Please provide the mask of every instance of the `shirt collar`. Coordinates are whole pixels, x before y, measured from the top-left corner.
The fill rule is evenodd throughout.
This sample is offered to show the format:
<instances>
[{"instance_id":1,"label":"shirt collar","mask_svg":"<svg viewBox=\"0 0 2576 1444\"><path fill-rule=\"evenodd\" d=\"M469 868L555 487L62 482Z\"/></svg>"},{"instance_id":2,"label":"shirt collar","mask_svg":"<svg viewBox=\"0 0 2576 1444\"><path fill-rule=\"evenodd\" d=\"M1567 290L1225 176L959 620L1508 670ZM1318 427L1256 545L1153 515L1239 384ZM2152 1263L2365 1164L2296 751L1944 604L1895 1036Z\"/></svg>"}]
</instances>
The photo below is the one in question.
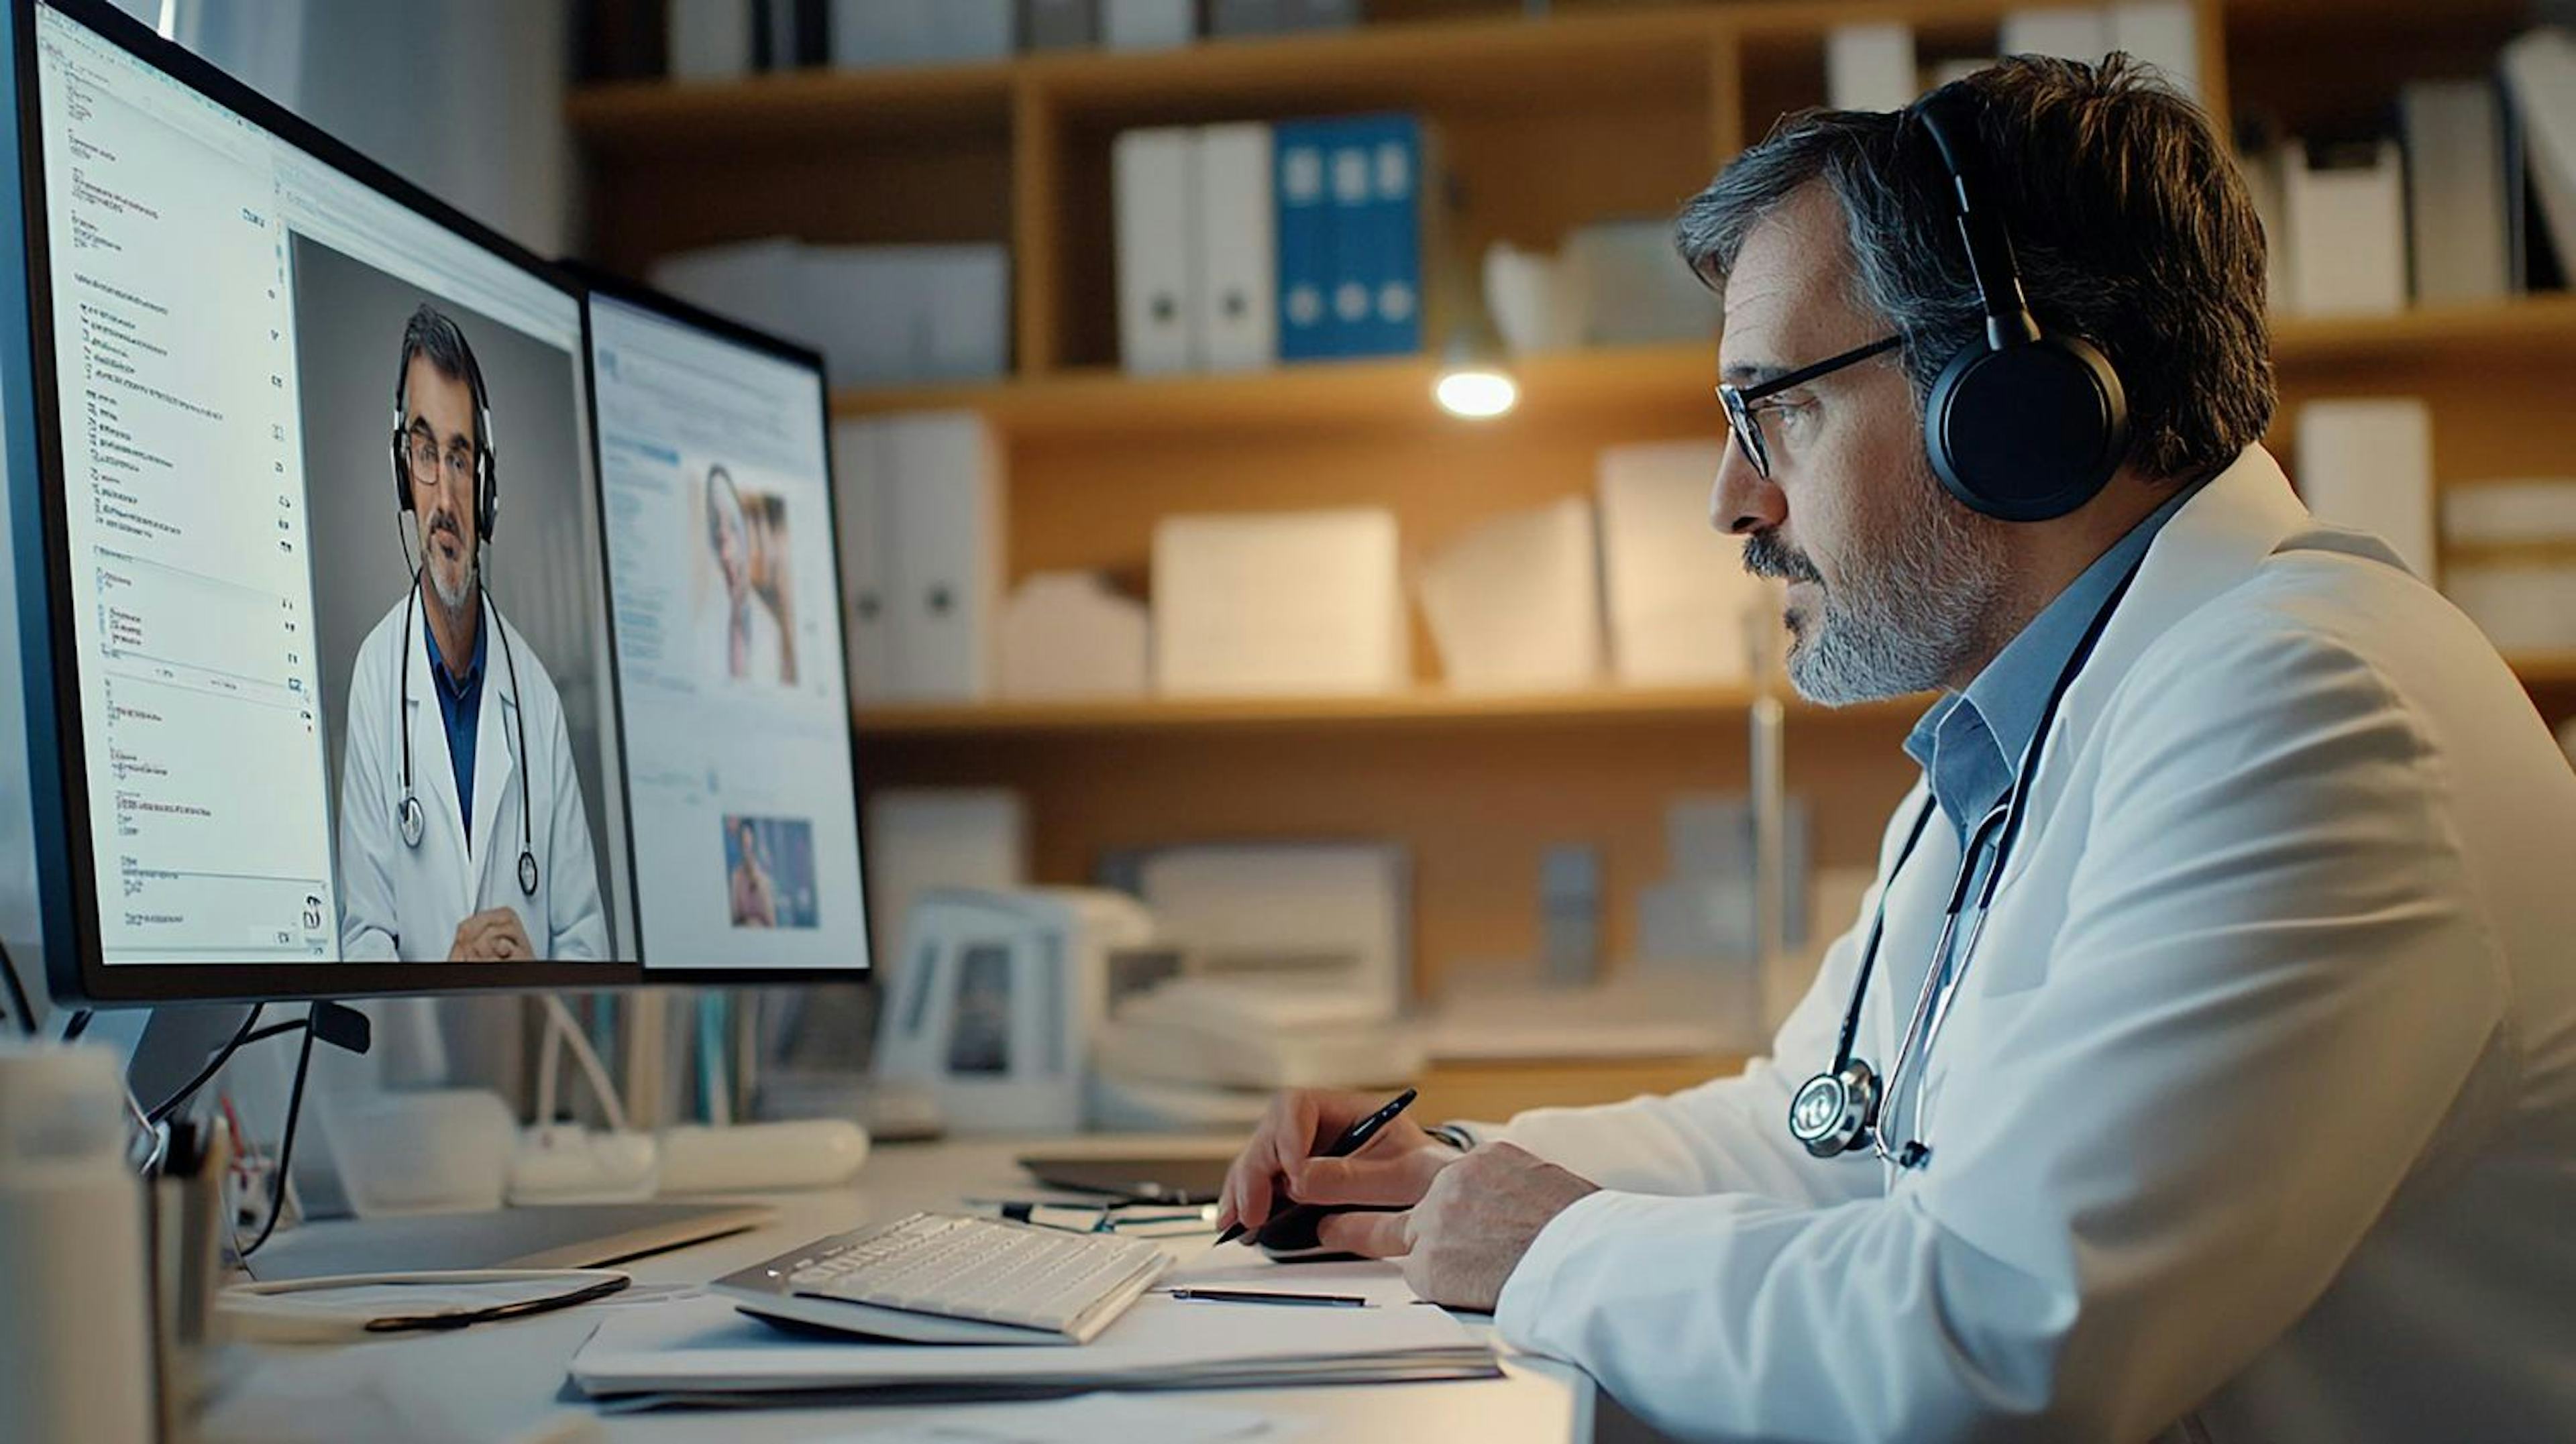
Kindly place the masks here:
<instances>
[{"instance_id":1,"label":"shirt collar","mask_svg":"<svg viewBox=\"0 0 2576 1444\"><path fill-rule=\"evenodd\" d=\"M2204 481L2184 485L2102 554L2012 639L1963 691L1944 695L1920 719L1904 743L1906 753L1924 769L1935 797L1957 825L1997 803L2034 739L2056 683L2102 606L2145 553L2164 525L2204 485Z\"/></svg>"},{"instance_id":2,"label":"shirt collar","mask_svg":"<svg viewBox=\"0 0 2576 1444\"><path fill-rule=\"evenodd\" d=\"M423 625L421 630L426 640L428 657L436 684L453 694L463 694L479 684L485 659L486 637L485 608L478 608L477 624L471 656L461 676L451 677L441 655L434 626Z\"/></svg>"}]
</instances>

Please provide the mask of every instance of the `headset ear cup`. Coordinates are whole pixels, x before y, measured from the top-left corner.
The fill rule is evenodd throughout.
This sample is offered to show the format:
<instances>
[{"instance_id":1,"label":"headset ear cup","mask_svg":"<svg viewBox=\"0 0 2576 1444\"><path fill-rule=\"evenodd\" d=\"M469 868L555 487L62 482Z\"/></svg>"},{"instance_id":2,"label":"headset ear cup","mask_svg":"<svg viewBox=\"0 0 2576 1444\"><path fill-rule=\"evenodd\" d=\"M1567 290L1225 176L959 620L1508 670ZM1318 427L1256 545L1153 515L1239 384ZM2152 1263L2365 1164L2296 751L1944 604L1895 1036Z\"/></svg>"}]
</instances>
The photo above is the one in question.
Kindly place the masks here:
<instances>
[{"instance_id":1,"label":"headset ear cup","mask_svg":"<svg viewBox=\"0 0 2576 1444\"><path fill-rule=\"evenodd\" d=\"M1946 490L1973 511L2008 521L2041 521L2064 515L2091 501L2116 471L2127 449L2128 423L2124 389L2105 355L2084 340L2045 335L2036 341L1990 350L1981 342L1965 348L1943 369L1926 400L1924 419L1926 452Z\"/></svg>"},{"instance_id":2,"label":"headset ear cup","mask_svg":"<svg viewBox=\"0 0 2576 1444\"><path fill-rule=\"evenodd\" d=\"M405 450L405 441L398 417L391 443L391 455L394 489L398 504L398 513L410 513L413 508Z\"/></svg>"},{"instance_id":3,"label":"headset ear cup","mask_svg":"<svg viewBox=\"0 0 2576 1444\"><path fill-rule=\"evenodd\" d=\"M478 545L489 544L497 522L498 503L497 472L495 456L491 443L492 430L488 404L480 396L481 379L478 368L473 378L478 392L478 413L481 424L480 442L477 449L477 511Z\"/></svg>"}]
</instances>

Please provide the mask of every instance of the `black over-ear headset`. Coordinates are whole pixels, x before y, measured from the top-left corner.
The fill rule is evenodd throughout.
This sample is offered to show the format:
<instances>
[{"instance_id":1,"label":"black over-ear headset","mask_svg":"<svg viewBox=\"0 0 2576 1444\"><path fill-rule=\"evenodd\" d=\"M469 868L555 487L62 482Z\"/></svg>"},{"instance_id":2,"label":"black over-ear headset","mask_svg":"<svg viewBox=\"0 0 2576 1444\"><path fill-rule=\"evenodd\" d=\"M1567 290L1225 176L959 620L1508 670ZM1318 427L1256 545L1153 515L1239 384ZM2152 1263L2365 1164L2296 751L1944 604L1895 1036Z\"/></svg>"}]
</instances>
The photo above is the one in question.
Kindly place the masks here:
<instances>
[{"instance_id":1,"label":"black over-ear headset","mask_svg":"<svg viewBox=\"0 0 2576 1444\"><path fill-rule=\"evenodd\" d=\"M1954 83L1918 100L1912 110L1937 150L1957 204L1957 220L1984 314L1984 340L1964 347L1947 363L1931 389L1924 416L1926 448L1935 472L1949 493L1976 512L2008 521L2042 521L2071 513L2100 492L2125 455L2129 428L2125 391L2109 359L2085 338L2044 332L2027 305L2008 234L1984 187L1977 146L1978 104L1973 91Z\"/></svg>"},{"instance_id":2,"label":"black over-ear headset","mask_svg":"<svg viewBox=\"0 0 2576 1444\"><path fill-rule=\"evenodd\" d=\"M491 541L499 507L489 399L479 365L460 327L438 310L424 303L413 316L415 325L424 320L447 329L457 341L475 408L476 442L476 485L474 507L478 546ZM408 366L422 351L409 342L408 327L394 394L391 453L394 484L400 512L413 512L414 506L406 452L408 442L406 422Z\"/></svg>"}]
</instances>

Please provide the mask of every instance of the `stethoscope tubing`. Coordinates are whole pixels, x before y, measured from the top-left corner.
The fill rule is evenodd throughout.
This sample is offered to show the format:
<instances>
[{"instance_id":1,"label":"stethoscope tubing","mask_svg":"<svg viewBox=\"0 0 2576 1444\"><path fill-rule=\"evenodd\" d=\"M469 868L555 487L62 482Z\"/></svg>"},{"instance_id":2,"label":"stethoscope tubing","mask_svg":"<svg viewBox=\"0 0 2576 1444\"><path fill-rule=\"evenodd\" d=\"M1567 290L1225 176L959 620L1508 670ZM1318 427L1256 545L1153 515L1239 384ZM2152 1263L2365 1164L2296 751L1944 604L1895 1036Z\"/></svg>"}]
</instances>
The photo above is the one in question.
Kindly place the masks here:
<instances>
[{"instance_id":1,"label":"stethoscope tubing","mask_svg":"<svg viewBox=\"0 0 2576 1444\"><path fill-rule=\"evenodd\" d=\"M531 793L525 732L525 700L515 668L514 650L485 589L478 584L486 613L499 640L511 689L511 709L518 747L516 771L522 796L522 848L518 863L518 880L523 896L533 897L541 879L541 869L534 856ZM396 808L398 831L407 848L417 849L425 833L422 811L414 789L409 707L409 672L414 614L419 606L419 569L416 565L406 598L403 633L398 666L398 723L402 744L402 794Z\"/></svg>"}]
</instances>

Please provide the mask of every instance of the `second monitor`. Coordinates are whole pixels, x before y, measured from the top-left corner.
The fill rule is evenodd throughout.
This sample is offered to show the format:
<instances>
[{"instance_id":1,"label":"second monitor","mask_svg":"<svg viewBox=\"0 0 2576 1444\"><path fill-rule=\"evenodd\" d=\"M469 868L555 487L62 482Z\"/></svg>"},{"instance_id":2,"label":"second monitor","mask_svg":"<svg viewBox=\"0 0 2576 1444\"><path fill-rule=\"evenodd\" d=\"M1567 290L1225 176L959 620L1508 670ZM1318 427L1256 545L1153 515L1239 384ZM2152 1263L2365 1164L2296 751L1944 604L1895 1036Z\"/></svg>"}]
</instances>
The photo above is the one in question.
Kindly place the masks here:
<instances>
[{"instance_id":1,"label":"second monitor","mask_svg":"<svg viewBox=\"0 0 2576 1444\"><path fill-rule=\"evenodd\" d=\"M851 718L840 624L824 374L819 356L715 319L643 288L593 274L589 305L597 447L608 545L614 648L625 704L624 739L642 939L647 972L857 968L867 959Z\"/></svg>"}]
</instances>

